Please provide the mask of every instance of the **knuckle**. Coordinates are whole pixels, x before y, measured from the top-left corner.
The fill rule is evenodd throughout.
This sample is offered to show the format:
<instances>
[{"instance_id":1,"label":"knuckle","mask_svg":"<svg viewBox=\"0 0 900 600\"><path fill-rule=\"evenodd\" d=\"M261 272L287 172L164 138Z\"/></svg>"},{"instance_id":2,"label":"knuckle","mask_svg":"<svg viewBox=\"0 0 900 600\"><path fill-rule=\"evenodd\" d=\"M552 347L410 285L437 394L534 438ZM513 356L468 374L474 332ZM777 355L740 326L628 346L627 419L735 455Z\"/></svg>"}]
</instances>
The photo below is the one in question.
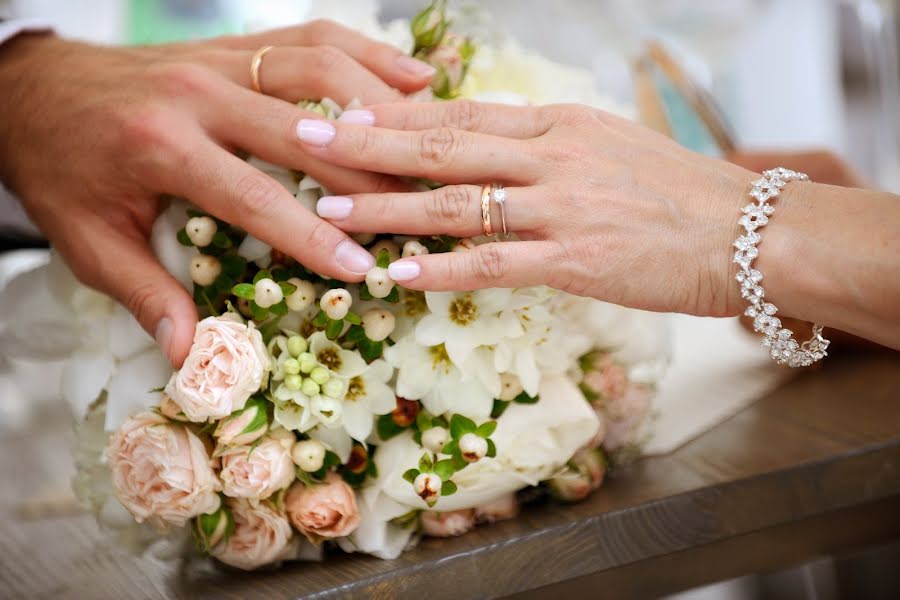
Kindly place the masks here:
<instances>
[{"instance_id":1,"label":"knuckle","mask_svg":"<svg viewBox=\"0 0 900 600\"><path fill-rule=\"evenodd\" d=\"M246 211L250 216L259 218L264 217L270 217L275 214L277 207L284 192L280 185L261 173L253 173L244 176L238 180L234 190L234 196L237 211Z\"/></svg>"},{"instance_id":2,"label":"knuckle","mask_svg":"<svg viewBox=\"0 0 900 600\"><path fill-rule=\"evenodd\" d=\"M337 232L334 227L322 220L316 219L312 226L308 231L303 242L307 248L315 248L324 253L328 252L336 246L341 236Z\"/></svg>"},{"instance_id":3,"label":"knuckle","mask_svg":"<svg viewBox=\"0 0 900 600\"><path fill-rule=\"evenodd\" d=\"M316 47L313 53L313 70L320 76L332 75L346 68L349 58L342 50L336 47L328 45L321 45Z\"/></svg>"},{"instance_id":4,"label":"knuckle","mask_svg":"<svg viewBox=\"0 0 900 600\"><path fill-rule=\"evenodd\" d=\"M154 88L169 96L176 97L182 97L186 96L207 98L212 95L214 91L215 78L213 73L205 67L197 64L186 62L175 62L156 65L150 68L148 75Z\"/></svg>"},{"instance_id":5,"label":"knuckle","mask_svg":"<svg viewBox=\"0 0 900 600\"><path fill-rule=\"evenodd\" d=\"M427 216L432 223L456 223L462 221L467 212L469 201L468 195L463 188L456 186L446 186L436 190L433 194L433 201L425 204Z\"/></svg>"},{"instance_id":6,"label":"knuckle","mask_svg":"<svg viewBox=\"0 0 900 600\"><path fill-rule=\"evenodd\" d=\"M420 142L419 155L423 162L436 164L440 165L448 162L458 151L460 143L459 131L449 127L441 127L441 128L425 131L420 137Z\"/></svg>"},{"instance_id":7,"label":"knuckle","mask_svg":"<svg viewBox=\"0 0 900 600\"><path fill-rule=\"evenodd\" d=\"M352 151L357 156L372 156L378 154L379 144L379 138L374 129L366 127L358 127L354 129L350 142Z\"/></svg>"},{"instance_id":8,"label":"knuckle","mask_svg":"<svg viewBox=\"0 0 900 600\"><path fill-rule=\"evenodd\" d=\"M130 157L129 164L140 173L156 173L181 163L185 158L186 149L177 139L176 128L172 126L172 120L166 111L153 107L146 107L141 109L132 109L119 123L120 146L126 151L125 155Z\"/></svg>"},{"instance_id":9,"label":"knuckle","mask_svg":"<svg viewBox=\"0 0 900 600\"><path fill-rule=\"evenodd\" d=\"M330 37L337 27L337 24L333 21L321 18L320 19L316 19L303 26L310 40L316 43L321 43Z\"/></svg>"},{"instance_id":10,"label":"knuckle","mask_svg":"<svg viewBox=\"0 0 900 600\"><path fill-rule=\"evenodd\" d=\"M450 103L447 125L456 129L471 131L479 128L483 122L484 112L482 105L470 100L457 100Z\"/></svg>"},{"instance_id":11,"label":"knuckle","mask_svg":"<svg viewBox=\"0 0 900 600\"><path fill-rule=\"evenodd\" d=\"M473 277L477 280L494 280L501 279L508 274L510 265L509 254L508 249L504 248L499 244L488 244L468 253L472 256L472 261L471 268Z\"/></svg>"}]
</instances>

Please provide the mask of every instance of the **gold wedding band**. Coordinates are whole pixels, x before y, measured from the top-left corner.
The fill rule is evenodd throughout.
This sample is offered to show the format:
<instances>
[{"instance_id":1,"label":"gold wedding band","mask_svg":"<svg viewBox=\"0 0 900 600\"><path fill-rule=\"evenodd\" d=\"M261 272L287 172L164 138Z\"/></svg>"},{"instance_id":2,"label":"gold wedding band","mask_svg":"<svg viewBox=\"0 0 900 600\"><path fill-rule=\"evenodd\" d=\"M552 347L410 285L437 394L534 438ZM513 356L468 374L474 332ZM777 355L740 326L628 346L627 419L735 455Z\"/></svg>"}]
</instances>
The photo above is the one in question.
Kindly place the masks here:
<instances>
[{"instance_id":1,"label":"gold wedding band","mask_svg":"<svg viewBox=\"0 0 900 600\"><path fill-rule=\"evenodd\" d=\"M481 199L481 207L482 223L484 235L489 236L493 235L493 231L491 221L491 200L493 184L486 184L482 186Z\"/></svg>"},{"instance_id":2,"label":"gold wedding band","mask_svg":"<svg viewBox=\"0 0 900 600\"><path fill-rule=\"evenodd\" d=\"M251 85L253 90L258 93L263 93L260 82L260 69L263 59L268 52L274 48L274 46L264 46L257 50L253 55L250 62Z\"/></svg>"}]
</instances>

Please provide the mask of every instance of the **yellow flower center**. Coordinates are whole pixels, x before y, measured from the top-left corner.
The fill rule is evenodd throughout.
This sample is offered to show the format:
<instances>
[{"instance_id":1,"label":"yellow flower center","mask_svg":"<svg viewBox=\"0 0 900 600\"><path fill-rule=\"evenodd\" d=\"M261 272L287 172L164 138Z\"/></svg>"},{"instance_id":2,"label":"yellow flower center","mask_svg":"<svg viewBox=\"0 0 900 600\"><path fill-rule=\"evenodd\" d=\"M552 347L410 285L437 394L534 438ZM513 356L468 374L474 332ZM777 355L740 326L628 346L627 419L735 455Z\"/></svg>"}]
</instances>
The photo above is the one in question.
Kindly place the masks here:
<instances>
[{"instance_id":1,"label":"yellow flower center","mask_svg":"<svg viewBox=\"0 0 900 600\"><path fill-rule=\"evenodd\" d=\"M415 290L404 290L402 297L402 302L405 314L410 317L415 317L424 314L427 310L427 305L424 292Z\"/></svg>"},{"instance_id":2,"label":"yellow flower center","mask_svg":"<svg viewBox=\"0 0 900 600\"><path fill-rule=\"evenodd\" d=\"M444 373L448 373L452 364L444 344L440 344L429 348L432 359L433 370L438 371L439 369L443 369Z\"/></svg>"},{"instance_id":3,"label":"yellow flower center","mask_svg":"<svg viewBox=\"0 0 900 600\"><path fill-rule=\"evenodd\" d=\"M355 401L365 396L366 395L365 384L364 380L359 375L350 380L345 397L345 401Z\"/></svg>"},{"instance_id":4,"label":"yellow flower center","mask_svg":"<svg viewBox=\"0 0 900 600\"><path fill-rule=\"evenodd\" d=\"M317 357L318 362L327 368L334 372L338 372L343 364L339 352L334 348L326 348L319 353Z\"/></svg>"},{"instance_id":5,"label":"yellow flower center","mask_svg":"<svg viewBox=\"0 0 900 600\"><path fill-rule=\"evenodd\" d=\"M451 321L460 326L466 326L472 323L478 318L479 310L477 305L473 302L471 293L467 293L462 296L455 299L449 306L449 314Z\"/></svg>"}]
</instances>

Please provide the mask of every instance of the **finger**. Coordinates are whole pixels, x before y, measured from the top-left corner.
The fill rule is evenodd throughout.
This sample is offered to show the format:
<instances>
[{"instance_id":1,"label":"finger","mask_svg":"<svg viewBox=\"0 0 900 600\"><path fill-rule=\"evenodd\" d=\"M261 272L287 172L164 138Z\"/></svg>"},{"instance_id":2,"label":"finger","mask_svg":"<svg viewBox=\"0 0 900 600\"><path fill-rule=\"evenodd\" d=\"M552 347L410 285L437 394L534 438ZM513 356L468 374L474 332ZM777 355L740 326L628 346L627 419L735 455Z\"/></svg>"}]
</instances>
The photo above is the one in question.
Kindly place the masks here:
<instances>
[{"instance_id":1,"label":"finger","mask_svg":"<svg viewBox=\"0 0 900 600\"><path fill-rule=\"evenodd\" d=\"M89 235L78 236L78 248L66 254L76 273L82 281L119 301L135 318L146 332L155 338L160 348L176 368L180 367L189 351L198 317L195 305L188 291L162 267L151 251L145 239L110 227L102 220L91 225Z\"/></svg>"},{"instance_id":2,"label":"finger","mask_svg":"<svg viewBox=\"0 0 900 600\"><path fill-rule=\"evenodd\" d=\"M530 184L535 181L540 165L526 141L469 132L445 127L420 131L404 131L339 123L333 124L323 120L303 119L298 124L297 134L311 155L336 165L397 175L427 178L445 183L458 183L500 180L506 183Z\"/></svg>"},{"instance_id":3,"label":"finger","mask_svg":"<svg viewBox=\"0 0 900 600\"><path fill-rule=\"evenodd\" d=\"M393 280L410 289L434 291L472 290L493 287L511 288L547 284L551 286L557 276L554 272L559 263L554 259L556 246L551 242L500 242L485 244L466 251L435 254L403 259L393 262L389 267L389 275Z\"/></svg>"},{"instance_id":4,"label":"finger","mask_svg":"<svg viewBox=\"0 0 900 600\"><path fill-rule=\"evenodd\" d=\"M320 100L328 96L343 106L355 100L367 103L400 101L403 95L393 88L365 66L336 46L321 45L309 47L283 46L275 47L266 54L258 70L260 87L263 93L293 103L303 100ZM237 84L248 89L252 89L250 62L254 54L248 51L220 51L212 60L216 69Z\"/></svg>"},{"instance_id":5,"label":"finger","mask_svg":"<svg viewBox=\"0 0 900 600\"><path fill-rule=\"evenodd\" d=\"M466 185L452 185L425 192L411 193L358 194L351 196L327 196L318 200L317 209L319 216L330 220L344 231L367 233L386 233L427 235L444 234L462 237L483 235L482 208L482 186ZM552 215L547 213L546 193L538 187L505 188L508 198L504 208L508 230L515 233L530 231L545 224ZM501 209L492 199L490 203L492 228L496 232L502 231Z\"/></svg>"},{"instance_id":6,"label":"finger","mask_svg":"<svg viewBox=\"0 0 900 600\"><path fill-rule=\"evenodd\" d=\"M240 148L266 161L308 173L328 189L340 193L348 193L382 191L409 191L409 186L393 177L369 172L365 169L351 169L331 164L324 160L310 155L305 144L294 134L301 119L320 116L277 99L258 94L225 81L223 87L214 93L219 94L219 99L211 99L216 108L203 116L205 126L222 143ZM359 111L348 111L345 115L350 117Z\"/></svg>"},{"instance_id":7,"label":"finger","mask_svg":"<svg viewBox=\"0 0 900 600\"><path fill-rule=\"evenodd\" d=\"M205 210L243 229L274 247L290 255L315 272L346 281L360 281L374 264L372 256L337 228L308 211L278 182L210 142L199 143L189 162L171 184L175 194L189 199Z\"/></svg>"},{"instance_id":8,"label":"finger","mask_svg":"<svg viewBox=\"0 0 900 600\"><path fill-rule=\"evenodd\" d=\"M341 49L375 74L388 84L405 92L411 92L421 89L429 84L436 70L426 63L412 58L393 46L375 41L353 30L331 21L320 20L301 25L278 29L247 36L220 38L216 43L226 47L253 51L266 45L279 46L332 46Z\"/></svg>"},{"instance_id":9,"label":"finger","mask_svg":"<svg viewBox=\"0 0 900 600\"><path fill-rule=\"evenodd\" d=\"M415 131L445 127L511 138L526 139L541 136L552 128L555 122L553 107L512 106L501 104L484 103L467 100L457 100L449 102L407 102L366 106L366 108L374 112L379 127Z\"/></svg>"}]
</instances>

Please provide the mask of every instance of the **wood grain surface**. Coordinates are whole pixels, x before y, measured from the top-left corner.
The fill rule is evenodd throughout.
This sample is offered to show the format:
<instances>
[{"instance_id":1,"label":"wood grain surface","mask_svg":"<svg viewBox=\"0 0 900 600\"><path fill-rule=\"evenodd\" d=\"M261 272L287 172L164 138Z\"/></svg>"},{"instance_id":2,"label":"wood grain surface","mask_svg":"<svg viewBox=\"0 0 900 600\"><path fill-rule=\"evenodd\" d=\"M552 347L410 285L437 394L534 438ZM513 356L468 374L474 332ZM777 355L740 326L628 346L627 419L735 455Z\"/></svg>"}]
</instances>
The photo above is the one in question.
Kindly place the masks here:
<instances>
[{"instance_id":1,"label":"wood grain surface","mask_svg":"<svg viewBox=\"0 0 900 600\"><path fill-rule=\"evenodd\" d=\"M588 501L570 506L543 504L528 507L517 520L482 527L458 539L428 540L395 561L336 554L321 564L295 563L275 571L247 574L195 562L180 565L131 556L102 538L90 515L66 514L23 518L18 508L23 498L44 495L51 500L70 474L69 427L64 419L50 419L27 434L0 436L0 598L425 598L429 600L503 597L587 597L614 592L616 597L638 597L666 593L744 573L786 566L812 557L900 537L900 357L887 353L827 361L823 369L811 370L670 455L642 460L621 472Z\"/></svg>"}]
</instances>

